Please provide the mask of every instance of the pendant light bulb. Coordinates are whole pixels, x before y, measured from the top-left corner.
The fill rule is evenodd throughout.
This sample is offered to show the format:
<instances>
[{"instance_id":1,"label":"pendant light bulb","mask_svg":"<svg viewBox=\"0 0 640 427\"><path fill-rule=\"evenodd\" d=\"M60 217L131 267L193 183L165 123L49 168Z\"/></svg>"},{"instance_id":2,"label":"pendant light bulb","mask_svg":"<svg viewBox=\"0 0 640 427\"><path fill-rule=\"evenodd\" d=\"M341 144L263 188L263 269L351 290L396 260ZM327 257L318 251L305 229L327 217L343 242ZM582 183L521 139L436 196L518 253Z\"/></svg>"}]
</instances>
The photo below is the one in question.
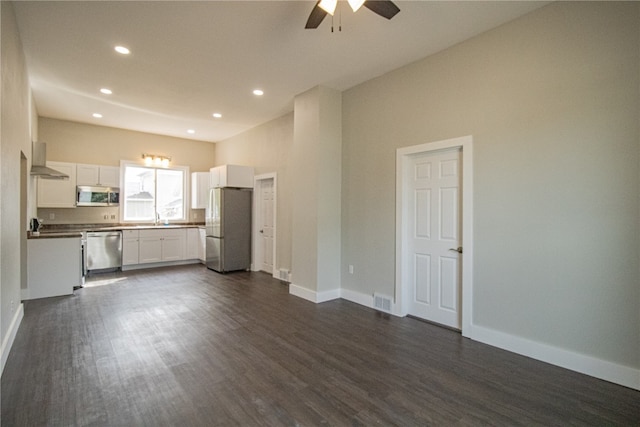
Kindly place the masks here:
<instances>
[{"instance_id":1,"label":"pendant light bulb","mask_svg":"<svg viewBox=\"0 0 640 427\"><path fill-rule=\"evenodd\" d=\"M355 12L364 4L366 0L348 0L348 2L353 11L354 12Z\"/></svg>"},{"instance_id":2,"label":"pendant light bulb","mask_svg":"<svg viewBox=\"0 0 640 427\"><path fill-rule=\"evenodd\" d=\"M336 8L337 6L337 0L320 0L318 6L324 10L328 13L333 16Z\"/></svg>"}]
</instances>

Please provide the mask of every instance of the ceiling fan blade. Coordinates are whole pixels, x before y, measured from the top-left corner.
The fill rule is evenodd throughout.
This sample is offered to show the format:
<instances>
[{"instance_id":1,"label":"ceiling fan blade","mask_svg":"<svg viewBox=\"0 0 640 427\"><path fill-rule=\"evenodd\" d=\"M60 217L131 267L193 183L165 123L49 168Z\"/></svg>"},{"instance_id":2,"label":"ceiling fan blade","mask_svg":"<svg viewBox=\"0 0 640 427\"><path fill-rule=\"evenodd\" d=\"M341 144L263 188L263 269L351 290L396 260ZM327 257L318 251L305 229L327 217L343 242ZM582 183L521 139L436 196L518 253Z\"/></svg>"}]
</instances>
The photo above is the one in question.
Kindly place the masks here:
<instances>
[{"instance_id":1,"label":"ceiling fan blade","mask_svg":"<svg viewBox=\"0 0 640 427\"><path fill-rule=\"evenodd\" d=\"M318 1L312 10L305 26L305 29L316 29L320 24L328 13L325 10L319 7L320 0Z\"/></svg>"},{"instance_id":2,"label":"ceiling fan blade","mask_svg":"<svg viewBox=\"0 0 640 427\"><path fill-rule=\"evenodd\" d=\"M394 17L400 10L392 1L388 0L367 0L363 5L375 13L385 18L390 19Z\"/></svg>"}]
</instances>

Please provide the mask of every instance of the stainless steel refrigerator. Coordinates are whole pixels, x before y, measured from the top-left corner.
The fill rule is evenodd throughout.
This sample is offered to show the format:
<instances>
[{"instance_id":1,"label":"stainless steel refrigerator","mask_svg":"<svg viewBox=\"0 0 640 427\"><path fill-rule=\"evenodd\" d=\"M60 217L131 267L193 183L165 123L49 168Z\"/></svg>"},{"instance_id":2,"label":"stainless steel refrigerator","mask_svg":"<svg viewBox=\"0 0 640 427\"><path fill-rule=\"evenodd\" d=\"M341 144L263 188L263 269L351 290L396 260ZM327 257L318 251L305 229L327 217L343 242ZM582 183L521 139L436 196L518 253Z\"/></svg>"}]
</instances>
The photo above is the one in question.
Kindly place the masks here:
<instances>
[{"instance_id":1,"label":"stainless steel refrigerator","mask_svg":"<svg viewBox=\"0 0 640 427\"><path fill-rule=\"evenodd\" d=\"M210 269L221 273L239 270L249 270L251 262L251 211L252 191L248 189L224 188L211 188L209 192L209 197L206 210L206 266Z\"/></svg>"}]
</instances>

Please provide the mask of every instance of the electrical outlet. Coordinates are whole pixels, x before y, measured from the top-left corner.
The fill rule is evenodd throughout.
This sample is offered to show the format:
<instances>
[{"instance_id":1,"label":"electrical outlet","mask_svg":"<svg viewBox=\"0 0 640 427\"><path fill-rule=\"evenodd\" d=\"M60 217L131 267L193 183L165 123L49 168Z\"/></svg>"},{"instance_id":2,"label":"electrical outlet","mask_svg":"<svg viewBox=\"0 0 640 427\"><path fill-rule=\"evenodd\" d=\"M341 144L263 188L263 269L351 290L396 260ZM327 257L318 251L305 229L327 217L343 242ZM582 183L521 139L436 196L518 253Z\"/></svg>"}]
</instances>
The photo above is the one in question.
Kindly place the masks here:
<instances>
[{"instance_id":1,"label":"electrical outlet","mask_svg":"<svg viewBox=\"0 0 640 427\"><path fill-rule=\"evenodd\" d=\"M13 313L15 309L15 305L14 300L11 300L10 305L11 303L11 312Z\"/></svg>"},{"instance_id":2,"label":"electrical outlet","mask_svg":"<svg viewBox=\"0 0 640 427\"><path fill-rule=\"evenodd\" d=\"M49 220L55 220L55 213L49 213Z\"/></svg>"},{"instance_id":3,"label":"electrical outlet","mask_svg":"<svg viewBox=\"0 0 640 427\"><path fill-rule=\"evenodd\" d=\"M349 265L348 270L349 268L349 274L354 274L354 267L353 265Z\"/></svg>"},{"instance_id":4,"label":"electrical outlet","mask_svg":"<svg viewBox=\"0 0 640 427\"><path fill-rule=\"evenodd\" d=\"M115 217L115 214L112 214L110 217L110 219L115 219L116 215Z\"/></svg>"},{"instance_id":5,"label":"electrical outlet","mask_svg":"<svg viewBox=\"0 0 640 427\"><path fill-rule=\"evenodd\" d=\"M198 219L198 213L196 212L194 212L194 219Z\"/></svg>"}]
</instances>

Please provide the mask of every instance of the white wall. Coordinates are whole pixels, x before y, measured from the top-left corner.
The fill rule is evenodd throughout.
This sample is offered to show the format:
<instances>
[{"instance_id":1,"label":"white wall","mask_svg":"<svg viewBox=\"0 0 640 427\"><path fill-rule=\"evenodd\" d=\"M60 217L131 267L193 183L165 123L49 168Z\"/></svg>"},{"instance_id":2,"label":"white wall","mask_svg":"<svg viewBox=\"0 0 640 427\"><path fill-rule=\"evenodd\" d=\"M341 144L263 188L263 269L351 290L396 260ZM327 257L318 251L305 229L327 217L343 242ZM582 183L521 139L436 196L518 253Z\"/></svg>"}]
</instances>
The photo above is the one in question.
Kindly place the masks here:
<instances>
[{"instance_id":1,"label":"white wall","mask_svg":"<svg viewBox=\"0 0 640 427\"><path fill-rule=\"evenodd\" d=\"M161 135L82 123L39 117L39 141L47 143L47 160L77 163L84 163L114 166L120 166L120 160L139 161L143 153L148 153L169 156L172 164L185 166L189 166L192 172L207 171L213 166L214 160L215 144L208 142L179 138Z\"/></svg>"},{"instance_id":2,"label":"white wall","mask_svg":"<svg viewBox=\"0 0 640 427\"><path fill-rule=\"evenodd\" d=\"M294 288L289 288L292 293L302 290L304 296L314 301L338 298L340 286L340 227L341 141L341 93L325 87L316 87L295 97L294 126L294 140L292 158L294 172L292 238L292 269Z\"/></svg>"},{"instance_id":3,"label":"white wall","mask_svg":"<svg viewBox=\"0 0 640 427\"><path fill-rule=\"evenodd\" d=\"M291 253L292 191L294 180L292 170L291 153L293 141L293 112L266 123L239 135L215 144L215 153L216 165L233 164L253 166L256 175L276 172L277 176L277 208L276 239L276 270L280 268L291 270Z\"/></svg>"},{"instance_id":4,"label":"white wall","mask_svg":"<svg viewBox=\"0 0 640 427\"><path fill-rule=\"evenodd\" d=\"M625 367L640 369L640 178L639 174L640 142L640 3L555 3L442 52L346 91L343 95L343 167L342 288L369 296L375 291L394 295L395 187L395 152L396 148L472 134L474 142L474 278L473 323L481 328ZM344 266L354 264L355 274L346 273Z\"/></svg>"},{"instance_id":5,"label":"white wall","mask_svg":"<svg viewBox=\"0 0 640 427\"><path fill-rule=\"evenodd\" d=\"M38 121L39 141L47 143L47 160L65 162L94 164L112 166L120 166L120 160L141 161L142 152L169 156L173 165L190 167L190 172L208 171L215 164L215 143L199 141L82 123L40 117ZM119 222L119 209L111 207L99 209L90 207L67 209L38 209L38 216L44 219L46 224L109 223ZM204 210L189 210L189 220L196 222L204 222ZM104 214L115 215L116 220L104 219ZM55 219L50 219L49 213L55 214Z\"/></svg>"},{"instance_id":6,"label":"white wall","mask_svg":"<svg viewBox=\"0 0 640 427\"><path fill-rule=\"evenodd\" d=\"M22 305L20 300L21 276L25 270L22 266L26 261L22 246L25 242L26 229L22 228L27 212L21 212L21 176L25 176L27 181L31 180L27 175L30 167L31 147L31 98L23 52L17 29L13 7L10 2L2 1L0 5L1 25L0 71L2 83L1 89L0 150L0 192L2 199L0 206L0 302L1 369L3 368L22 316ZM21 172L21 161L23 157L27 159ZM31 183L26 181L25 188L29 188Z\"/></svg>"}]
</instances>

